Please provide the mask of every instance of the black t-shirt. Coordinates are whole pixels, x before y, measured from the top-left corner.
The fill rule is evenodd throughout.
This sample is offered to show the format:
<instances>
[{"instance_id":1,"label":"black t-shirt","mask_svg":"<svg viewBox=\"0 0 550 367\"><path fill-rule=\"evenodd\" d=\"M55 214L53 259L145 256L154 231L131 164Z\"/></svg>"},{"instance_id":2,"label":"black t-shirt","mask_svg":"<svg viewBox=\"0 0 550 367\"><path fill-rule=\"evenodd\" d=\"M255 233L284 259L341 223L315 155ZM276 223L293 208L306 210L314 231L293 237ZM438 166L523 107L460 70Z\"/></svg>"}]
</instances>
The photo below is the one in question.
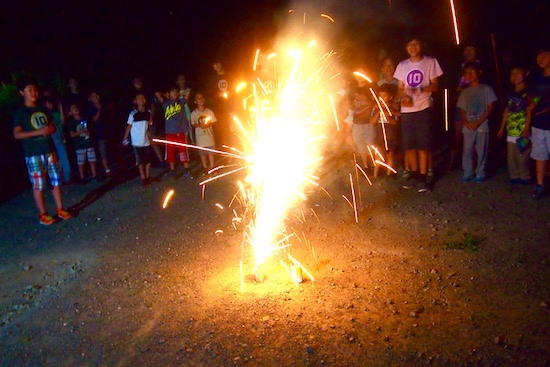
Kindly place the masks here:
<instances>
[{"instance_id":1,"label":"black t-shirt","mask_svg":"<svg viewBox=\"0 0 550 367\"><path fill-rule=\"evenodd\" d=\"M53 123L53 118L48 110L40 106L31 108L32 107L22 106L15 113L13 121L13 128L22 127L22 132L30 132L38 130L48 125ZM21 139L22 144L25 157L28 157L47 154L55 151L55 147L52 139L50 135L45 136L38 136L25 139Z\"/></svg>"}]
</instances>

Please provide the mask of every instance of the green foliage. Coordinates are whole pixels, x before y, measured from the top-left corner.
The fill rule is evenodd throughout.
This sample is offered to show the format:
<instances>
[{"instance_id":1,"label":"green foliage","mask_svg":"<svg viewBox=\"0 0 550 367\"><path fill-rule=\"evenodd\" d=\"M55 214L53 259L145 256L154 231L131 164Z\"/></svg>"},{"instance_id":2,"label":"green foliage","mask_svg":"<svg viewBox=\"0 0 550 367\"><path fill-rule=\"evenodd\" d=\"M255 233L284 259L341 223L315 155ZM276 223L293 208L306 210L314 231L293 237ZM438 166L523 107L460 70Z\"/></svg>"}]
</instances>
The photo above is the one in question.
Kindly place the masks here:
<instances>
[{"instance_id":1,"label":"green foliage","mask_svg":"<svg viewBox=\"0 0 550 367\"><path fill-rule=\"evenodd\" d=\"M11 82L7 83L2 82L0 86L0 109L11 109L19 103L20 103L21 99L19 92L18 92L16 83L18 76L15 74L11 74Z\"/></svg>"},{"instance_id":2,"label":"green foliage","mask_svg":"<svg viewBox=\"0 0 550 367\"><path fill-rule=\"evenodd\" d=\"M479 251L480 246L484 239L482 237L469 233L464 233L460 239L451 241L445 243L443 248L447 250L457 249L459 250L463 250L467 252L472 253Z\"/></svg>"}]
</instances>

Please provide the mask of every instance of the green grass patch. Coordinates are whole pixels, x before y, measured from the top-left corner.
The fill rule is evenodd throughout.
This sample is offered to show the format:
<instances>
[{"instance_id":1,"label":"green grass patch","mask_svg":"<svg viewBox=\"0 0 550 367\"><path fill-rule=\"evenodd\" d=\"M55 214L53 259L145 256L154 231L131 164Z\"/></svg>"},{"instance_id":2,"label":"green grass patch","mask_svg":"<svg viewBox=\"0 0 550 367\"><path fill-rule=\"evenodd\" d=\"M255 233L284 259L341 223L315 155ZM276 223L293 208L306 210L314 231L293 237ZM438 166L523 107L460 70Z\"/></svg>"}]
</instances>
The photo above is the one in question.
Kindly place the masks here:
<instances>
[{"instance_id":1,"label":"green grass patch","mask_svg":"<svg viewBox=\"0 0 550 367\"><path fill-rule=\"evenodd\" d=\"M476 252L480 250L480 246L483 241L482 237L469 233L465 233L457 240L455 240L444 243L443 248L446 250L462 250L467 252L472 253Z\"/></svg>"}]
</instances>

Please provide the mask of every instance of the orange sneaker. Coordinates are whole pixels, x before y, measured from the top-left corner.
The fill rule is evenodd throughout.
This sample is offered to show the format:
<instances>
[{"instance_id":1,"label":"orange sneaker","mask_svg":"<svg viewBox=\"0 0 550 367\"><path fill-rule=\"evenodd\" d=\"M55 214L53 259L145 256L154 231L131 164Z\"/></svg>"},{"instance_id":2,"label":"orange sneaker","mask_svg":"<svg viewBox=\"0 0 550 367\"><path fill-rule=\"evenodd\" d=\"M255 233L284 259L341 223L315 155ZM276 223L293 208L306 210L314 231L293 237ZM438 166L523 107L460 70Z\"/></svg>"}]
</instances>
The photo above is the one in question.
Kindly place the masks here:
<instances>
[{"instance_id":1,"label":"orange sneaker","mask_svg":"<svg viewBox=\"0 0 550 367\"><path fill-rule=\"evenodd\" d=\"M61 208L57 210L57 215L60 219L64 220L68 220L72 218L72 215L67 211Z\"/></svg>"},{"instance_id":2,"label":"orange sneaker","mask_svg":"<svg viewBox=\"0 0 550 367\"><path fill-rule=\"evenodd\" d=\"M54 223L55 223L55 221L52 216L51 216L46 212L44 213L42 213L39 218L40 224L43 225L48 226Z\"/></svg>"}]
</instances>

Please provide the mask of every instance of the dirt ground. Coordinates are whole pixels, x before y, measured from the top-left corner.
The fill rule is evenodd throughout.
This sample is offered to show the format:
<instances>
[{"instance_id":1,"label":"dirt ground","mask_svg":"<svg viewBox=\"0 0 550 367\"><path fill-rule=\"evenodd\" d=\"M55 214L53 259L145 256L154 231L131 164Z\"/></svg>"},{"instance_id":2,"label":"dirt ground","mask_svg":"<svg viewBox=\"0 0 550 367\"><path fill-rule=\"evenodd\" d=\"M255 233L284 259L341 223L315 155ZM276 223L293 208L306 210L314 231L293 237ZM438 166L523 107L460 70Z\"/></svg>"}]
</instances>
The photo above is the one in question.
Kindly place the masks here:
<instances>
[{"instance_id":1,"label":"dirt ground","mask_svg":"<svg viewBox=\"0 0 550 367\"><path fill-rule=\"evenodd\" d=\"M235 178L209 183L202 201L198 182L165 178L144 191L136 179L121 184L115 181L62 188L67 205L80 210L76 218L45 228L38 225L30 190L0 206L0 334L1 366L226 366L230 365L271 366L407 366L428 365L537 366L550 365L550 200L531 201L529 187L510 187L504 168L484 184L460 184L458 170L439 179L432 193L422 194L402 189L399 181L377 180L371 188L362 180L359 224L354 221L353 211L340 195L349 196L349 162L343 160L333 163L320 182L334 198L317 189L302 206L304 223L291 215L288 225L302 236L293 239L291 253L314 276L314 282L304 273L304 282L296 286L280 263L278 255L272 256L264 266L265 282L255 282L250 248L242 249L242 233L231 228L231 210L226 207L236 189ZM161 209L163 197L171 187L176 193L165 210ZM240 259L243 252L244 294L241 290ZM53 199L47 195L48 206L53 209Z\"/></svg>"}]
</instances>

